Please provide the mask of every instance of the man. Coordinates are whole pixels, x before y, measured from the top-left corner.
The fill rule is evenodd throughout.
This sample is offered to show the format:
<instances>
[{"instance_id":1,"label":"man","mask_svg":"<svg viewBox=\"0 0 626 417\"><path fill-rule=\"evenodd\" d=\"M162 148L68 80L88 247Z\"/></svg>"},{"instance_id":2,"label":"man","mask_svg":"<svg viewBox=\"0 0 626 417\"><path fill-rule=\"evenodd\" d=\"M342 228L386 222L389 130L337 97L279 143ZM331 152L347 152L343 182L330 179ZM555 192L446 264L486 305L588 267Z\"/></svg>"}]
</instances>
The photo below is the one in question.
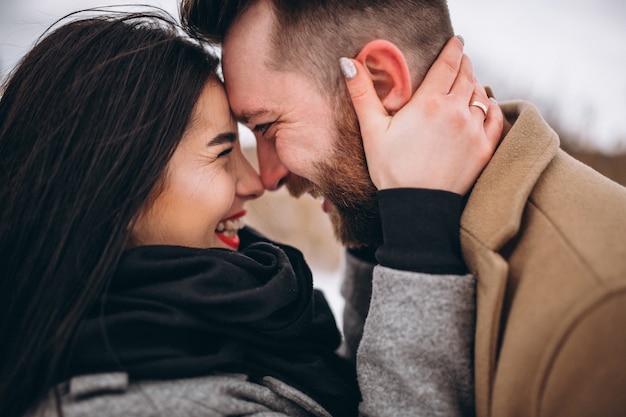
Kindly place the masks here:
<instances>
[{"instance_id":1,"label":"man","mask_svg":"<svg viewBox=\"0 0 626 417\"><path fill-rule=\"evenodd\" d=\"M397 217L392 209L387 223L386 252L392 256L381 258L381 267L372 275L373 265L349 258L351 279L346 279L347 307L344 316L344 331L351 355L355 352L367 314L366 328L360 346L357 370L363 400L359 408L362 415L451 416L473 412L472 352L474 311L474 278L467 274L459 249L458 224L462 199L492 154L501 132L502 116L496 104L489 101L483 88L475 80L469 60L463 56L461 39L454 37L440 56L440 70L434 71L434 82L424 84L434 90L421 97L440 100L443 110L438 112L426 106L406 106L396 114L399 127L408 126L417 113L427 110L430 119L444 113L444 130L431 135L430 128L439 125L433 120L410 134L414 144L437 145L448 151L442 153L420 147L397 146L417 158L410 164L420 166L424 178L404 176L400 180L411 179L410 183L391 184L394 188L380 195L382 205L408 207L405 215ZM228 89L233 83L245 83L250 72L246 65L252 65L259 84L246 86L240 94L244 104L232 96L234 114L256 132L263 180L268 189L275 189L283 182L295 195L306 191L326 197L324 205L334 221L339 236L347 245L377 244L381 239L376 189L369 179L357 123L341 80L344 107L336 102L337 93L320 93L319 86L293 72L270 73L249 60L241 67L243 78L236 78L230 69L224 81ZM382 58L381 64L388 64L387 55L399 62L402 52L389 42L374 42L364 56L370 61ZM304 134L315 139L288 150L290 174L281 163L267 170L265 151L280 152L286 142L296 146ZM242 22L242 32L268 30L268 26L254 28L256 17L267 18L268 3L250 4L250 22ZM411 239L393 239L397 232L417 219L429 226L431 239L419 232ZM250 58L260 49L254 43L224 58L224 69L231 68L243 57ZM409 99L413 90L409 81L389 94L389 106L398 105L398 98ZM195 3L182 16L217 16L216 10L196 10L203 3ZM266 126L267 120L278 114L277 107L282 109L281 122ZM401 186L433 189L407 192L394 192ZM272 55L261 45L259 60ZM409 72L406 66L401 74L393 70L394 81ZM280 91L269 107L264 98ZM388 137L391 142L407 135L399 133ZM380 87L390 86L381 79ZM432 346L446 346L433 351ZM332 65L338 68L338 58Z\"/></svg>"},{"instance_id":2,"label":"man","mask_svg":"<svg viewBox=\"0 0 626 417\"><path fill-rule=\"evenodd\" d=\"M508 121L500 146L469 194L460 224L462 252L471 272L478 277L475 355L476 414L480 416L539 415L619 415L626 409L626 398L621 394L626 384L626 327L626 221L626 190L560 152L558 138L530 103L514 102L501 106ZM404 106L452 30L445 1L284 1L216 2L195 0L183 16L189 23L223 42L223 72L233 112L256 131L261 176L267 189L275 189L283 184L295 195L305 192L323 195L339 238L348 246L378 248L376 256L379 263L413 271L412 265L403 266L411 233L431 237L438 228L386 227L385 218L401 216L403 204L411 205L410 197L382 192L377 201L359 145L358 130L335 63L340 56L355 57L366 69L386 111L393 114ZM360 299L363 281L348 280L343 289L347 295L347 312L363 314L370 298ZM391 160L401 174L422 167L421 161L409 164L414 156L396 152ZM354 251L347 262L355 271L366 269L363 253ZM367 161L393 146L370 141ZM363 131L368 114L357 106ZM437 199L441 195L426 192L413 197ZM450 207L454 204L437 200L438 207ZM437 274L437 266L424 271Z\"/></svg>"}]
</instances>

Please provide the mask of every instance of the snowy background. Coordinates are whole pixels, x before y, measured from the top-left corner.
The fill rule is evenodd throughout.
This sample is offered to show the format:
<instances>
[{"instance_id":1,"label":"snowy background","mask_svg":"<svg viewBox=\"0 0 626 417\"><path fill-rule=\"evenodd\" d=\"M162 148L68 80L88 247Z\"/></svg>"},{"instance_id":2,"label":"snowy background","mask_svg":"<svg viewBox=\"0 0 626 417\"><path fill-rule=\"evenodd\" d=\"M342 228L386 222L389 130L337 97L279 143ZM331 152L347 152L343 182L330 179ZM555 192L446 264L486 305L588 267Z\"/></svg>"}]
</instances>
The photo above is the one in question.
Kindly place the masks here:
<instances>
[{"instance_id":1,"label":"snowy background","mask_svg":"<svg viewBox=\"0 0 626 417\"><path fill-rule=\"evenodd\" d=\"M577 145L605 153L626 152L626 0L448 0L456 33L465 36L467 54L472 58L477 76L483 83L491 85L498 99L525 98L535 102L560 132L577 141Z\"/></svg>"},{"instance_id":2,"label":"snowy background","mask_svg":"<svg viewBox=\"0 0 626 417\"><path fill-rule=\"evenodd\" d=\"M626 20L626 0L448 0L455 30L465 38L465 50L472 59L478 79L492 87L499 101L521 97L535 102L571 147L577 147L607 154L626 151ZM304 232L293 232L298 229L286 222L284 213L276 214L285 207L288 196L280 193L267 193L257 205L260 214L251 214L253 224L273 237L301 248L314 267L317 286L325 289L336 312L342 307L338 292L341 251L332 238L330 225L315 201L305 199L292 213L295 222L305 223L312 229ZM4 77L44 30L57 19L70 12L90 7L132 3L122 0L0 0L0 77ZM178 17L177 0L139 0L135 2L159 6ZM277 217L281 218L282 231L273 229Z\"/></svg>"},{"instance_id":3,"label":"snowy background","mask_svg":"<svg viewBox=\"0 0 626 417\"><path fill-rule=\"evenodd\" d=\"M524 98L534 101L555 126L574 144L605 153L626 152L626 6L625 0L478 0L448 0L456 32L465 38L467 52L472 59L478 79L493 87L497 99ZM139 0L132 2L121 0L0 0L0 76L4 76L32 44L39 34L58 18L72 11L95 6L140 3L160 6L177 16L177 0Z\"/></svg>"}]
</instances>

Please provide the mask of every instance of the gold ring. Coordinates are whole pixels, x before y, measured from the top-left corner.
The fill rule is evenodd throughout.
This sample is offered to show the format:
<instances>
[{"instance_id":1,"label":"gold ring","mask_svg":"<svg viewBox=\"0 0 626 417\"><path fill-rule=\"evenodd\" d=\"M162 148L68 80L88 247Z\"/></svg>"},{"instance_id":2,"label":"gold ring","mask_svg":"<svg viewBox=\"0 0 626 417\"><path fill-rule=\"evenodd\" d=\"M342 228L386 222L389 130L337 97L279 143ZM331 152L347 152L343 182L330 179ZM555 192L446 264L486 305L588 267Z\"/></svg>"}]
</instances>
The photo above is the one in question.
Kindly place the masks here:
<instances>
[{"instance_id":1,"label":"gold ring","mask_svg":"<svg viewBox=\"0 0 626 417\"><path fill-rule=\"evenodd\" d=\"M479 101L472 101L469 106L473 106L477 107L482 110L486 118L487 114L488 108L486 105Z\"/></svg>"}]
</instances>

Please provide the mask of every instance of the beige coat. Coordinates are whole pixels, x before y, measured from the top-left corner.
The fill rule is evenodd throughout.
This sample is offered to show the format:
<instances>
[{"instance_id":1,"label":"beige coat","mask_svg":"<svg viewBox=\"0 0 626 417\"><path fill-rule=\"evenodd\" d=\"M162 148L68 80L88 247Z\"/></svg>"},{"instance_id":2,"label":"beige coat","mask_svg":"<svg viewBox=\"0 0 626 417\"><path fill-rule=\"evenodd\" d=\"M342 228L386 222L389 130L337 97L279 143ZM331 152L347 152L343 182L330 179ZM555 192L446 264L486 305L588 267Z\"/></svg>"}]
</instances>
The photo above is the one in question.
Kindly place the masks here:
<instances>
[{"instance_id":1,"label":"beige coat","mask_svg":"<svg viewBox=\"0 0 626 417\"><path fill-rule=\"evenodd\" d=\"M626 189L578 162L560 150L558 137L530 103L513 102L502 105L505 116L513 125L473 189L461 221L461 241L465 258L470 269L478 278L475 356L476 407L478 417L551 416L626 416Z\"/></svg>"}]
</instances>

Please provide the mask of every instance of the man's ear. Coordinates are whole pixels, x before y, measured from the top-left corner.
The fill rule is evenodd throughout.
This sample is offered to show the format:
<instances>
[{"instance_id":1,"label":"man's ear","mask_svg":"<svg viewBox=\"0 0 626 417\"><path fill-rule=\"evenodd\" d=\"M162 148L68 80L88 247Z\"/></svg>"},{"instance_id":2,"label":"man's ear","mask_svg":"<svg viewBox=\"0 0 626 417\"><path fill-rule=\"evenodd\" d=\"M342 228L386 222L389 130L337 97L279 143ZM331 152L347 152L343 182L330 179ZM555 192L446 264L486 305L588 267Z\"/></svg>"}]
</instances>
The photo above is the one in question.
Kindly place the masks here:
<instances>
[{"instance_id":1,"label":"man's ear","mask_svg":"<svg viewBox=\"0 0 626 417\"><path fill-rule=\"evenodd\" d=\"M387 111L391 113L395 112L402 108L410 99L412 95L411 77L407 63L401 51L392 43L388 41L379 39L371 41L364 46L359 53L356 58L360 62L366 67L373 81L374 86L378 95Z\"/></svg>"}]
</instances>

